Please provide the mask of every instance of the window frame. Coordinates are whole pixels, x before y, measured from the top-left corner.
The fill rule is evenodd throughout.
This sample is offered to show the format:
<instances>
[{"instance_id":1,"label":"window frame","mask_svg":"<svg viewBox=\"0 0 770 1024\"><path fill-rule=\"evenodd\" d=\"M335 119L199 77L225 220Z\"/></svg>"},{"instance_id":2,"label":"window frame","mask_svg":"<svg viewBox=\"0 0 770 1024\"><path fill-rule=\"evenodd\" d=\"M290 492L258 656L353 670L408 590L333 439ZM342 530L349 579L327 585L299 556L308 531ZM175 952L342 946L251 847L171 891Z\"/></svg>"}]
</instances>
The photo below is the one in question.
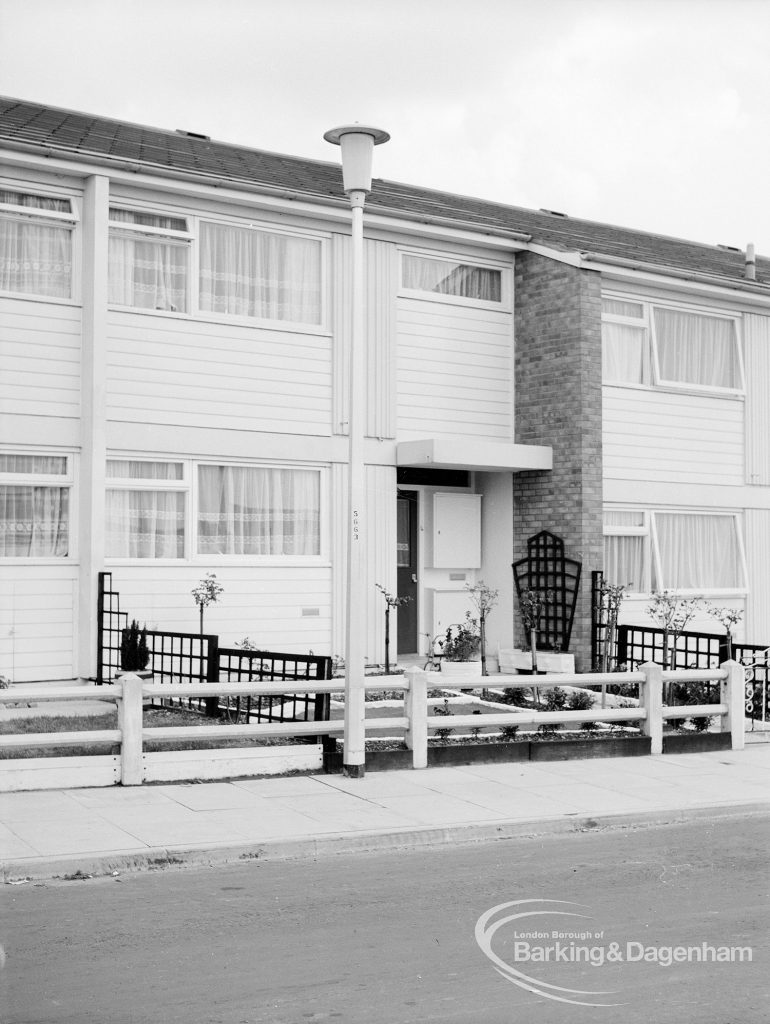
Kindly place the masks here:
<instances>
[{"instance_id":1,"label":"window frame","mask_svg":"<svg viewBox=\"0 0 770 1024\"><path fill-rule=\"evenodd\" d=\"M190 520L191 494L190 465L189 461L181 458L165 457L118 455L108 452L105 462L105 518L104 527L106 544L106 492L113 490L126 492L157 491L184 493L184 530L183 553L179 558L151 558L114 556L105 554L105 560L112 564L177 566L190 561ZM177 464L182 466L182 477L178 479L163 479L120 477L109 477L109 462L128 462Z\"/></svg>"},{"instance_id":2,"label":"window frame","mask_svg":"<svg viewBox=\"0 0 770 1024\"><path fill-rule=\"evenodd\" d=\"M402 297L509 313L512 308L512 294L511 263L455 253L402 246L397 246L398 268L398 294ZM499 272L500 276L501 293L500 302L408 288L404 284L405 257L421 259Z\"/></svg>"},{"instance_id":3,"label":"window frame","mask_svg":"<svg viewBox=\"0 0 770 1024\"><path fill-rule=\"evenodd\" d=\"M213 323L231 323L243 326L258 327L290 333L330 334L328 286L329 274L329 235L318 231L289 228L267 222L203 213L192 218L194 231L193 250L193 271L191 278L193 316L199 321ZM262 233L319 242L319 273L320 306L318 323L250 316L203 310L200 303L201 245L203 223L215 226L258 231Z\"/></svg>"},{"instance_id":4,"label":"window frame","mask_svg":"<svg viewBox=\"0 0 770 1024\"><path fill-rule=\"evenodd\" d=\"M189 318L193 312L194 243L195 237L192 222L194 218L187 213L155 206L143 206L111 197L108 209L108 240L115 235L124 234L130 237L139 237L143 235L160 241L164 239L185 249L185 297L186 309L157 309L119 303L108 302L109 308L133 313L169 315ZM187 226L186 230L169 229L112 220L109 213L114 209L130 213L184 220ZM108 294L110 269L108 256Z\"/></svg>"},{"instance_id":5,"label":"window frame","mask_svg":"<svg viewBox=\"0 0 770 1024\"><path fill-rule=\"evenodd\" d=\"M603 536L641 536L646 538L644 546L644 570L645 582L649 589L645 591L630 591L627 596L637 598L649 598L652 594L652 577L658 581L658 590L674 590L664 576L656 519L657 514L706 517L714 516L733 519L739 559L738 568L743 581L743 587L718 588L714 587L676 588L676 593L687 596L745 597L749 591L749 578L742 524L742 514L734 510L720 509L669 508L665 507L643 508L628 506L608 506L603 509L603 514L614 512L631 512L644 515L644 525L640 527L627 527L616 525L603 525Z\"/></svg>"},{"instance_id":6,"label":"window frame","mask_svg":"<svg viewBox=\"0 0 770 1024\"><path fill-rule=\"evenodd\" d=\"M76 478L76 452L72 449L54 451L40 448L32 449L8 446L2 449L1 454L8 455L50 457L65 458L65 474L4 473L0 471L0 486L24 486L58 488L68 491L68 521L67 554L59 556L54 555L38 556L0 556L0 566L19 565L42 565L59 566L76 564L78 557L78 531L77 527L79 511L77 503Z\"/></svg>"},{"instance_id":7,"label":"window frame","mask_svg":"<svg viewBox=\"0 0 770 1024\"><path fill-rule=\"evenodd\" d=\"M185 523L184 556L177 558L124 558L106 555L105 562L111 565L151 566L194 566L218 564L229 566L297 566L320 567L329 565L329 464L207 458L192 458L169 455L134 455L109 451L105 461L182 464L182 479L172 480L117 478L108 476L105 465L105 490L146 491L166 490L185 493ZM200 553L198 549L198 521L199 501L198 470L199 466L220 466L236 468L274 469L316 471L319 475L319 553L312 555L233 555Z\"/></svg>"},{"instance_id":8,"label":"window frame","mask_svg":"<svg viewBox=\"0 0 770 1024\"><path fill-rule=\"evenodd\" d=\"M196 459L193 463L192 491L194 495L191 527L193 534L191 561L199 563L209 563L213 560L227 565L316 566L329 563L328 532L328 469L327 465L266 461L214 459ZM317 472L319 476L319 549L317 554L307 555L266 555L212 554L200 552L198 542L199 486L198 469L203 466L231 468L292 470Z\"/></svg>"},{"instance_id":9,"label":"window frame","mask_svg":"<svg viewBox=\"0 0 770 1024\"><path fill-rule=\"evenodd\" d=\"M27 301L42 302L75 306L80 304L80 285L82 196L66 189L54 189L28 181L21 182L6 178L0 178L0 191L10 191L37 197L68 202L71 212L38 210L31 207L0 203L0 221L6 220L28 223L46 223L52 226L60 225L70 231L70 251L71 255L69 296L57 296L34 292L22 292L0 287L0 297Z\"/></svg>"},{"instance_id":10,"label":"window frame","mask_svg":"<svg viewBox=\"0 0 770 1024\"><path fill-rule=\"evenodd\" d=\"M603 291L602 300L632 303L641 307L642 317L631 317L602 311L601 323L614 323L639 329L644 332L644 340L650 375L650 383L605 379L603 370L602 385L638 388L649 390L706 395L743 399L746 389L742 336L742 315L721 309L717 310L710 307L692 305L613 291ZM665 310L731 322L733 326L733 348L735 355L735 369L740 386L732 388L715 385L706 385L663 378L661 374L658 341L654 313L656 309Z\"/></svg>"}]
</instances>

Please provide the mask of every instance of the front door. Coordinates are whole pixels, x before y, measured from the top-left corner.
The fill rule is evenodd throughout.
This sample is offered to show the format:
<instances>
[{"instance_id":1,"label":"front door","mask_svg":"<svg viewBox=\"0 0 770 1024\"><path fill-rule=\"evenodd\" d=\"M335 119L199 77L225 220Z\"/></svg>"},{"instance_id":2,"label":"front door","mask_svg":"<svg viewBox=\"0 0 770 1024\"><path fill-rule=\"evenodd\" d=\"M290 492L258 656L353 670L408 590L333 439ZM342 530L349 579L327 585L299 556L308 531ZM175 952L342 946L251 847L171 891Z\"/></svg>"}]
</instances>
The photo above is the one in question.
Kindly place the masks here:
<instances>
[{"instance_id":1,"label":"front door","mask_svg":"<svg viewBox=\"0 0 770 1024\"><path fill-rule=\"evenodd\" d=\"M397 500L397 589L398 597L411 599L398 608L398 626L397 633L398 655L410 654L418 652L418 617L417 598L418 588L417 581L418 493L411 491L398 491Z\"/></svg>"}]
</instances>

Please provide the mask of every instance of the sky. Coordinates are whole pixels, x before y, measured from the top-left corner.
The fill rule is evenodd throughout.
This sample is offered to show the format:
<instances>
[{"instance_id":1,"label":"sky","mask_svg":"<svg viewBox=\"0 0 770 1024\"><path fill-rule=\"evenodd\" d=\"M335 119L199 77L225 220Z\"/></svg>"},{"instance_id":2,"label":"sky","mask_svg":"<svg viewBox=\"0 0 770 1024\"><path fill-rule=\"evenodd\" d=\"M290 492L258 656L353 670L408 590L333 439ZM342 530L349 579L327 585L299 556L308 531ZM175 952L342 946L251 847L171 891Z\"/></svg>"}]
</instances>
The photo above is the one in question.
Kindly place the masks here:
<instances>
[{"instance_id":1,"label":"sky","mask_svg":"<svg viewBox=\"0 0 770 1024\"><path fill-rule=\"evenodd\" d=\"M770 258L770 59L770 0L33 0L0 0L0 94L162 128L196 131L222 141L305 157L337 162L339 151L322 140L326 129L356 121L385 129L392 139L375 150L374 176L535 209L544 208L574 216L714 244L755 248Z\"/></svg>"}]
</instances>

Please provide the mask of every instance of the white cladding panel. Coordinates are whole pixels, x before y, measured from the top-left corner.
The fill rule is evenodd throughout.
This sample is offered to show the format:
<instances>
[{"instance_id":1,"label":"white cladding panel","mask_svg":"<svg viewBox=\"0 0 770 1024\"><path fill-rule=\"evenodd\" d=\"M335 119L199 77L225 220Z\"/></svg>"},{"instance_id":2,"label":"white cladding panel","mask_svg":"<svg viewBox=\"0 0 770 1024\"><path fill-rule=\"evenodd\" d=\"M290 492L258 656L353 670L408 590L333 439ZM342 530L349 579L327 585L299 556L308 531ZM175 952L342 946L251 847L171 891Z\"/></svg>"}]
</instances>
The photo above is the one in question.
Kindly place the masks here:
<instances>
[{"instance_id":1,"label":"white cladding panel","mask_svg":"<svg viewBox=\"0 0 770 1024\"><path fill-rule=\"evenodd\" d=\"M770 564L770 509L748 509L745 513L745 540L749 590L744 635L753 643L766 644L770 645L770 588L768 584L768 568Z\"/></svg>"},{"instance_id":2,"label":"white cladding panel","mask_svg":"<svg viewBox=\"0 0 770 1024\"><path fill-rule=\"evenodd\" d=\"M513 440L513 337L512 314L493 310L401 297L397 305L398 438L402 440L430 437L456 437Z\"/></svg>"},{"instance_id":3,"label":"white cladding panel","mask_svg":"<svg viewBox=\"0 0 770 1024\"><path fill-rule=\"evenodd\" d=\"M663 482L742 485L744 477L744 445L743 441L744 403L740 400L717 397L612 386L604 386L603 391L603 462L605 479L618 479Z\"/></svg>"},{"instance_id":4,"label":"white cladding panel","mask_svg":"<svg viewBox=\"0 0 770 1024\"><path fill-rule=\"evenodd\" d=\"M434 496L433 551L432 568L479 568L481 564L481 495L444 492L436 492Z\"/></svg>"},{"instance_id":5,"label":"white cladding panel","mask_svg":"<svg viewBox=\"0 0 770 1024\"><path fill-rule=\"evenodd\" d=\"M770 485L770 401L768 395L768 385L770 381L770 317L746 313L744 320L746 387L746 482L750 484Z\"/></svg>"},{"instance_id":6,"label":"white cladding panel","mask_svg":"<svg viewBox=\"0 0 770 1024\"><path fill-rule=\"evenodd\" d=\"M300 434L324 435L330 433L331 407L331 345L329 336L158 316L111 312L109 322L107 385L108 419Z\"/></svg>"},{"instance_id":7,"label":"white cladding panel","mask_svg":"<svg viewBox=\"0 0 770 1024\"><path fill-rule=\"evenodd\" d=\"M331 567L263 566L237 566L211 563L203 565L166 566L107 565L112 574L113 587L120 593L120 609L149 628L198 633L199 612L190 592L209 571L214 572L224 589L217 602L205 610L203 631L218 634L221 646L228 646L247 637L262 648L297 653L329 654L331 611Z\"/></svg>"},{"instance_id":8,"label":"white cladding panel","mask_svg":"<svg viewBox=\"0 0 770 1024\"><path fill-rule=\"evenodd\" d=\"M75 620L77 567L69 565L19 565L3 565L0 586L0 673L15 682L26 682L42 680L68 680L75 676L76 625Z\"/></svg>"},{"instance_id":9,"label":"white cladding panel","mask_svg":"<svg viewBox=\"0 0 770 1024\"><path fill-rule=\"evenodd\" d=\"M0 302L0 366L2 370L2 392L0 407L3 413L9 413L75 418L80 415L81 318L79 307L2 298Z\"/></svg>"}]
</instances>

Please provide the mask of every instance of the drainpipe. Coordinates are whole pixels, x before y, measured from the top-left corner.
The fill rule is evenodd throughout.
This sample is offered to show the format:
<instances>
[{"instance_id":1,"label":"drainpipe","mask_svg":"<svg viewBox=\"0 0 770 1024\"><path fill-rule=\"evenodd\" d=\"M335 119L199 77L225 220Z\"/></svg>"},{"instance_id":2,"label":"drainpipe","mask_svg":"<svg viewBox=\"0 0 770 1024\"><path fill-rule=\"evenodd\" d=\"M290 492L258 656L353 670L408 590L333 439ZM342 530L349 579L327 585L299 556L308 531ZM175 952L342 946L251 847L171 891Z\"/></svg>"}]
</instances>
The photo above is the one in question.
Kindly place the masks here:
<instances>
[{"instance_id":1,"label":"drainpipe","mask_svg":"<svg viewBox=\"0 0 770 1024\"><path fill-rule=\"evenodd\" d=\"M754 281L756 280L756 270L755 247L753 243L749 243L747 246L745 256L745 268L744 275L747 280Z\"/></svg>"}]
</instances>

